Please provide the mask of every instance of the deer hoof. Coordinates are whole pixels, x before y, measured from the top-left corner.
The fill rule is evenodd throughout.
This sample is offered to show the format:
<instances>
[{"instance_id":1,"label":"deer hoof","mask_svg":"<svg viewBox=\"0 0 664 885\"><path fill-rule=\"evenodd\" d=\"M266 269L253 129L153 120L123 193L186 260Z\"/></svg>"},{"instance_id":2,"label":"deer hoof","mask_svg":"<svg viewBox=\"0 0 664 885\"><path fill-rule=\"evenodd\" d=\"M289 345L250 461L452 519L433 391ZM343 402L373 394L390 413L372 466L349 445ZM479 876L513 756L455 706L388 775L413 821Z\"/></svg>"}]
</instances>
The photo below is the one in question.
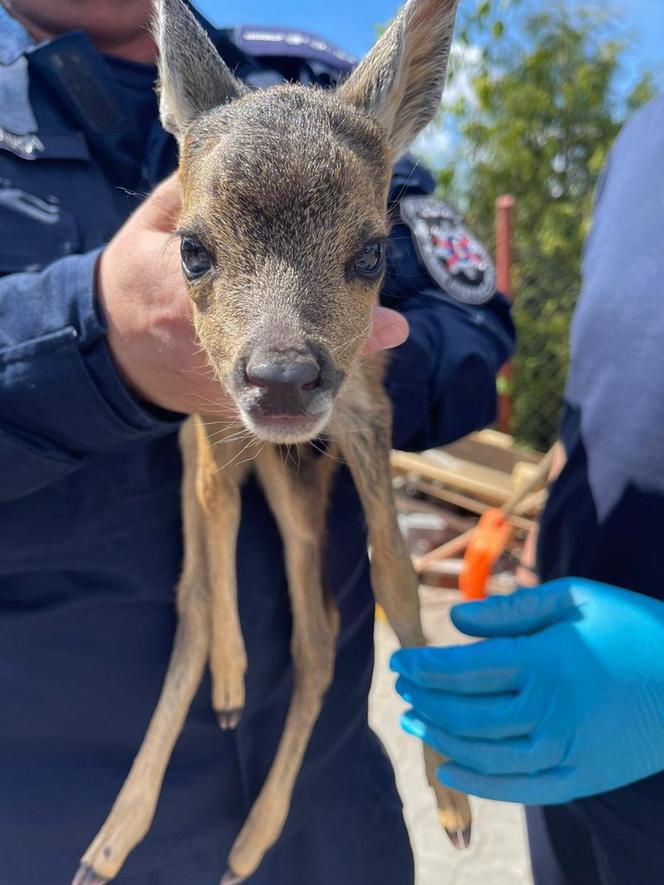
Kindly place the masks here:
<instances>
[{"instance_id":1,"label":"deer hoof","mask_svg":"<svg viewBox=\"0 0 664 885\"><path fill-rule=\"evenodd\" d=\"M72 885L105 885L109 880L97 874L91 867L86 864L81 864L73 881Z\"/></svg>"},{"instance_id":2,"label":"deer hoof","mask_svg":"<svg viewBox=\"0 0 664 885\"><path fill-rule=\"evenodd\" d=\"M471 825L468 825L466 828L453 830L446 829L447 834L453 846L459 850L465 850L470 846L471 838Z\"/></svg>"},{"instance_id":3,"label":"deer hoof","mask_svg":"<svg viewBox=\"0 0 664 885\"><path fill-rule=\"evenodd\" d=\"M234 730L238 727L243 713L243 709L235 709L219 711L216 711L217 720L221 729L225 731Z\"/></svg>"},{"instance_id":4,"label":"deer hoof","mask_svg":"<svg viewBox=\"0 0 664 885\"><path fill-rule=\"evenodd\" d=\"M222 878L220 885L238 885L244 881L246 877L239 876L234 873L231 869L228 869Z\"/></svg>"}]
</instances>

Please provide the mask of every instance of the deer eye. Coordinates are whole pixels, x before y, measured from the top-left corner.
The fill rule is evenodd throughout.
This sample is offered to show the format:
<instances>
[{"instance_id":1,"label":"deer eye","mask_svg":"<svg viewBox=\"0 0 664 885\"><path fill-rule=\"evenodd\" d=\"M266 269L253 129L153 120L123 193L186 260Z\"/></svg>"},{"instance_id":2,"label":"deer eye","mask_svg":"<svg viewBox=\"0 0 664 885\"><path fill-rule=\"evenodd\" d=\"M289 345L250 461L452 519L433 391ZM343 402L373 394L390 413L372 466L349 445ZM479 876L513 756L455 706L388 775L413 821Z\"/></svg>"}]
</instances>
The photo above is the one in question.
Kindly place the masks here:
<instances>
[{"instance_id":1,"label":"deer eye","mask_svg":"<svg viewBox=\"0 0 664 885\"><path fill-rule=\"evenodd\" d=\"M367 243L356 259L354 265L354 272L360 276L369 277L375 277L382 271L384 263L384 253L385 249L383 241L375 240Z\"/></svg>"},{"instance_id":2,"label":"deer eye","mask_svg":"<svg viewBox=\"0 0 664 885\"><path fill-rule=\"evenodd\" d=\"M199 278L209 271L212 265L210 254L197 237L189 235L181 238L181 260L184 273L188 280L194 280Z\"/></svg>"}]
</instances>

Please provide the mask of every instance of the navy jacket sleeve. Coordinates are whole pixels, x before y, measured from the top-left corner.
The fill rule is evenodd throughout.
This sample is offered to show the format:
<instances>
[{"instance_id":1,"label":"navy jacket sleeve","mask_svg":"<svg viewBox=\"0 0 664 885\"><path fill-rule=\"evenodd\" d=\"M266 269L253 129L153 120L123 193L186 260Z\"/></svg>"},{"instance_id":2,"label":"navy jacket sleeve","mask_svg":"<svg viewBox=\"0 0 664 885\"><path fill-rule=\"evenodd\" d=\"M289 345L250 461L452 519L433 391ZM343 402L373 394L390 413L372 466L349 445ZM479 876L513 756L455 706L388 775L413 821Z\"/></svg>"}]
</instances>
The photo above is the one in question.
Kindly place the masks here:
<instances>
[{"instance_id":1,"label":"navy jacket sleeve","mask_svg":"<svg viewBox=\"0 0 664 885\"><path fill-rule=\"evenodd\" d=\"M91 457L135 438L171 431L175 423L143 409L123 385L115 369L106 342L104 325L95 303L95 268L99 251L64 257L40 272L11 274L0 279L0 502L23 497L54 482L86 463Z\"/></svg>"},{"instance_id":2,"label":"navy jacket sleeve","mask_svg":"<svg viewBox=\"0 0 664 885\"><path fill-rule=\"evenodd\" d=\"M401 218L397 208L404 195L432 195L436 184L430 171L407 154L396 165L391 185L390 202L395 222L391 235L386 279L381 299L384 304L398 309L409 320L411 332L409 340L391 355L387 376L387 387L395 409L393 441L396 448L422 450L450 442L491 423L496 415L496 374L514 349L515 331L508 302L500 295L495 295L486 305L475 307L455 301L436 286L418 255L410 228Z\"/></svg>"},{"instance_id":3,"label":"navy jacket sleeve","mask_svg":"<svg viewBox=\"0 0 664 885\"><path fill-rule=\"evenodd\" d=\"M394 407L393 441L396 448L420 450L444 444L490 424L496 415L496 375L514 347L514 328L508 303L501 295L496 295L488 304L477 308L456 303L436 289L425 289L401 302L399 308L409 321L411 332L409 340L391 355L386 384Z\"/></svg>"}]
</instances>

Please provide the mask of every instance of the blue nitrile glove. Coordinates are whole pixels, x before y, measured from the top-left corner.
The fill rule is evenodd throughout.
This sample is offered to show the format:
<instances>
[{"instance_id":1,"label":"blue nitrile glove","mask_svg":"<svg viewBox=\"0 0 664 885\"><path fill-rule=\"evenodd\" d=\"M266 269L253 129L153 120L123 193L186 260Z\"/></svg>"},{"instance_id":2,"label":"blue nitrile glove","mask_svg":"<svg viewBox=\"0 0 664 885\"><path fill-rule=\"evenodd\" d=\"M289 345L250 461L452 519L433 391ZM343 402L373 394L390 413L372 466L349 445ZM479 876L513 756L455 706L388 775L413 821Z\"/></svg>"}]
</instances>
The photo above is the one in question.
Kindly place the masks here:
<instances>
[{"instance_id":1,"label":"blue nitrile glove","mask_svg":"<svg viewBox=\"0 0 664 885\"><path fill-rule=\"evenodd\" d=\"M449 787L485 798L529 804L556 804L614 789L664 770L664 602L611 586L570 578L452 608L452 622L464 633L487 640L464 646L403 650L393 655L391 667L398 673L397 690L413 708L402 718L403 729L427 742L452 761L439 768L439 779Z\"/></svg>"}]
</instances>

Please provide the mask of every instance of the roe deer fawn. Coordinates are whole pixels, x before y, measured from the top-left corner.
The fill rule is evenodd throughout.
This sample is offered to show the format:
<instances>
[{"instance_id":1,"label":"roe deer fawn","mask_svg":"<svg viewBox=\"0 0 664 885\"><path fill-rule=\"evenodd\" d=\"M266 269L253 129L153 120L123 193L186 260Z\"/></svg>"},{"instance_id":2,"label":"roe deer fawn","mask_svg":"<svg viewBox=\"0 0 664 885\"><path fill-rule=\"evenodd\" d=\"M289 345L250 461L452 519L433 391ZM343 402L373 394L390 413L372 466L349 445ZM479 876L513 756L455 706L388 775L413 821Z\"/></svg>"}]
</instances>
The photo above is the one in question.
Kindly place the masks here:
<instances>
[{"instance_id":1,"label":"roe deer fawn","mask_svg":"<svg viewBox=\"0 0 664 885\"><path fill-rule=\"evenodd\" d=\"M360 359L384 273L388 188L393 163L438 111L458 0L410 0L357 70L334 92L290 84L252 92L232 75L182 0L156 0L154 29L160 55L160 108L163 125L179 140L183 206L180 221L183 269L192 300L197 334L246 431L217 440L219 422L196 415L182 429L185 560L177 591L178 627L163 690L140 751L106 822L82 859L74 885L98 885L116 877L129 853L150 828L167 763L207 664L211 670L214 706L221 728L235 728L243 710L246 658L237 610L235 548L240 512L240 485L250 469L255 470L282 534L293 619L291 643L294 683L286 724L269 776L232 849L223 885L249 878L282 831L302 758L333 673L339 615L323 589L321 556L329 486L340 457L349 467L365 512L372 552L371 586L403 646L423 646L417 581L398 529L390 480L391 408L382 385L382 358ZM434 774L441 757L424 747L426 774L436 797L441 823L457 846L465 844L471 831L468 798L444 789ZM327 433L331 457L317 457L309 442ZM287 458L283 471L279 446L297 446L297 465Z\"/></svg>"}]
</instances>

